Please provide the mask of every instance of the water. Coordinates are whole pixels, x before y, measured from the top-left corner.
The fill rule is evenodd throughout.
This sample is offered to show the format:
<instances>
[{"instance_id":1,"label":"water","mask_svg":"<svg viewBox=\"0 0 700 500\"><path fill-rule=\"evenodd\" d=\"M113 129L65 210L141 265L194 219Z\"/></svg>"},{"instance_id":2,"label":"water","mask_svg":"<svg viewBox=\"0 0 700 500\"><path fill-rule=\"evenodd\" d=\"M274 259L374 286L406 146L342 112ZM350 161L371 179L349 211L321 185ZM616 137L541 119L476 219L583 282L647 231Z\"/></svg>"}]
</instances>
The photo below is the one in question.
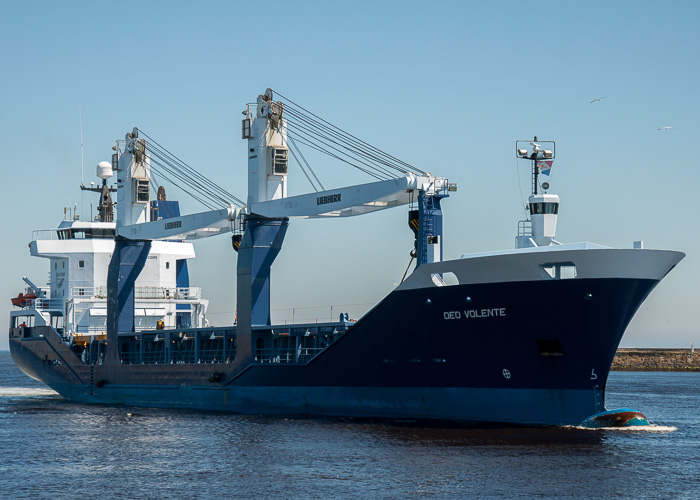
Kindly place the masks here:
<instances>
[{"instance_id":1,"label":"water","mask_svg":"<svg viewBox=\"0 0 700 500\"><path fill-rule=\"evenodd\" d=\"M593 430L573 428L460 428L420 427L411 422L373 422L337 419L291 419L169 410L86 406L70 403L17 371L8 352L0 352L0 490L4 497L21 498L113 498L388 498L533 497L556 496L562 498L697 498L700 494L700 373L650 373L612 372L608 386L607 408L631 407L644 411L656 426L645 430Z\"/></svg>"}]
</instances>

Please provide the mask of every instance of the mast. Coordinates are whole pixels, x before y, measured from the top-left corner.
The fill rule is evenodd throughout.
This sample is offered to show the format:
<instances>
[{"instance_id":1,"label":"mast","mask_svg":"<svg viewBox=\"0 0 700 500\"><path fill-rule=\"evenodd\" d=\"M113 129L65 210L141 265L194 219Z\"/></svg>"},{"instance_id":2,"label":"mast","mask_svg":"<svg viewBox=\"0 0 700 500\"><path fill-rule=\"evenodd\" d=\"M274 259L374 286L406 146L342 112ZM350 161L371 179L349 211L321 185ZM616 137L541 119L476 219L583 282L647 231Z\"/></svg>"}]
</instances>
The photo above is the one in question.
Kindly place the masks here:
<instances>
[{"instance_id":1,"label":"mast","mask_svg":"<svg viewBox=\"0 0 700 500\"><path fill-rule=\"evenodd\" d=\"M532 195L538 195L540 162L545 161L551 166L551 161L555 159L556 150L555 152L556 145L554 141L545 140L541 142L536 135L532 140L520 140L516 141L516 158L531 161L532 167ZM549 187L549 183L543 183L542 189L546 192Z\"/></svg>"},{"instance_id":2,"label":"mast","mask_svg":"<svg viewBox=\"0 0 700 500\"><path fill-rule=\"evenodd\" d=\"M548 194L549 182L544 182L540 185L539 174L548 175L555 157L555 141L540 141L535 135L533 140L516 140L516 158L531 161L532 181L532 193L529 197L527 208L529 212L529 219L519 222L518 234L516 238L516 248L522 248L544 246L558 243L554 240L558 215L559 197L554 194Z\"/></svg>"},{"instance_id":3,"label":"mast","mask_svg":"<svg viewBox=\"0 0 700 500\"><path fill-rule=\"evenodd\" d=\"M91 186L87 187L81 183L80 188L83 191L89 191L101 194L101 199L97 209L98 213L98 220L105 222L113 222L114 204L111 197L111 193L116 192L116 188L107 186L107 180L113 176L113 167L111 163L106 161L102 161L97 166L97 177L103 180L101 187L93 187L94 182L90 182Z\"/></svg>"}]
</instances>

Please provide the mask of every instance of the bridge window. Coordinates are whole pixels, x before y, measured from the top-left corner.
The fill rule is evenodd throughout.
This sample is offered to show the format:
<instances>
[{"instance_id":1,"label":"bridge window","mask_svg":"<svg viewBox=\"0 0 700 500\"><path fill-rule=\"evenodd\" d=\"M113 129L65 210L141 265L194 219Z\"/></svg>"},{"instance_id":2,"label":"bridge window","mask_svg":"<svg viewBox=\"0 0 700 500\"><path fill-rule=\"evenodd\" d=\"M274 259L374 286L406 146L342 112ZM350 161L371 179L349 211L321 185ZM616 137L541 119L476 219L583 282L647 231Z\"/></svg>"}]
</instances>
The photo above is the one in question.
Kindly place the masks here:
<instances>
[{"instance_id":1,"label":"bridge window","mask_svg":"<svg viewBox=\"0 0 700 500\"><path fill-rule=\"evenodd\" d=\"M540 202L536 203L530 203L530 212L532 215L543 214L557 214L559 204L551 202Z\"/></svg>"},{"instance_id":2,"label":"bridge window","mask_svg":"<svg viewBox=\"0 0 700 500\"><path fill-rule=\"evenodd\" d=\"M115 235L115 230L111 228L93 228L85 230L85 238L113 238Z\"/></svg>"},{"instance_id":3,"label":"bridge window","mask_svg":"<svg viewBox=\"0 0 700 500\"><path fill-rule=\"evenodd\" d=\"M74 239L110 238L114 238L115 234L115 228L79 228L77 229L62 229L57 231L58 238L61 240Z\"/></svg>"}]
</instances>

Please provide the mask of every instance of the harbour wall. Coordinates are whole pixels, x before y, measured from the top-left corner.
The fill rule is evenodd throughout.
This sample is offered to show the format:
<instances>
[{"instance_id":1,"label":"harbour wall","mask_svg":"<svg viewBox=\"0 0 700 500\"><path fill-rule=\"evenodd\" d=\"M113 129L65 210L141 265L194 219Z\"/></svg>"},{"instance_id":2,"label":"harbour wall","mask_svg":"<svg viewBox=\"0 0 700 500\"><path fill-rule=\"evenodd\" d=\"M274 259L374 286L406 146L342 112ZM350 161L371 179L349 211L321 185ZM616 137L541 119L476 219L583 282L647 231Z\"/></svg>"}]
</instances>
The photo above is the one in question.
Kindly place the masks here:
<instances>
[{"instance_id":1,"label":"harbour wall","mask_svg":"<svg viewBox=\"0 0 700 500\"><path fill-rule=\"evenodd\" d=\"M613 360L611 369L618 371L696 371L700 372L700 352L693 349L661 348L619 348Z\"/></svg>"}]
</instances>

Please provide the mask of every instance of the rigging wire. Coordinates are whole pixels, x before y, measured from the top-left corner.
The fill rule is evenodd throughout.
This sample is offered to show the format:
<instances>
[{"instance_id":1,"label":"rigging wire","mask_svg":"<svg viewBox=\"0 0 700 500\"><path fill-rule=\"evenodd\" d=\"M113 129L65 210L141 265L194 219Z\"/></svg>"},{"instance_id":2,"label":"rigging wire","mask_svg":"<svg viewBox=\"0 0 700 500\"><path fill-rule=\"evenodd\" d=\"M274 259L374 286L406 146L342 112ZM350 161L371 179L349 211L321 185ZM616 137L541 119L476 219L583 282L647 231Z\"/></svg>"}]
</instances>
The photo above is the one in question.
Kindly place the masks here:
<instances>
[{"instance_id":1,"label":"rigging wire","mask_svg":"<svg viewBox=\"0 0 700 500\"><path fill-rule=\"evenodd\" d=\"M289 149L291 150L289 150L299 165L302 171L311 185L314 190L314 191L318 192L318 190L311 179L306 171L306 170L303 165L299 160L296 155L294 151L294 150Z\"/></svg>"},{"instance_id":2,"label":"rigging wire","mask_svg":"<svg viewBox=\"0 0 700 500\"><path fill-rule=\"evenodd\" d=\"M216 204L228 205L230 201L219 194L208 189L196 180L193 180L181 171L171 164L164 162L160 156L151 151L151 162L155 161L162 168L167 170L170 174L175 176L183 182L193 188L197 190L198 194L206 197Z\"/></svg>"},{"instance_id":3,"label":"rigging wire","mask_svg":"<svg viewBox=\"0 0 700 500\"><path fill-rule=\"evenodd\" d=\"M175 180L174 178L179 178L176 174L171 172L168 168L164 166L157 160L151 157L151 169L170 183L189 195L203 205L211 210L217 209L211 202L211 198L208 203L201 197L194 193L192 189L188 189Z\"/></svg>"},{"instance_id":4,"label":"rigging wire","mask_svg":"<svg viewBox=\"0 0 700 500\"><path fill-rule=\"evenodd\" d=\"M359 145L354 141L332 129L302 114L290 107L288 109L289 113L293 118L301 120L308 126L313 128L321 133L329 134L343 143L345 148L349 150L353 150L365 157L377 163L379 167L385 166L398 171L404 174L408 173L410 170L385 157L381 157L383 153L379 150L381 154L371 150L366 147Z\"/></svg>"},{"instance_id":5,"label":"rigging wire","mask_svg":"<svg viewBox=\"0 0 700 500\"><path fill-rule=\"evenodd\" d=\"M323 119L299 105L290 99L277 92L280 96L288 101L292 106L296 106L308 114L318 119L312 121L329 130L334 129L347 137L354 140L353 142L362 144L366 147L371 149L396 161L403 164L412 169L415 169L415 167L392 156L365 142ZM285 103L286 106L294 109L290 105Z\"/></svg>"},{"instance_id":6,"label":"rigging wire","mask_svg":"<svg viewBox=\"0 0 700 500\"><path fill-rule=\"evenodd\" d=\"M326 127L320 128L316 125L308 120L302 115L296 115L294 111L290 109L288 115L291 115L292 119L287 118L287 121L310 132L315 132L321 137L343 147L349 151L353 151L361 155L367 159L376 163L378 168L383 170L385 166L403 173L408 173L407 169L397 166L362 147L358 147L347 139ZM296 120L303 121L306 126L299 124ZM330 137L324 134L330 134ZM392 172L390 175L394 175Z\"/></svg>"},{"instance_id":7,"label":"rigging wire","mask_svg":"<svg viewBox=\"0 0 700 500\"><path fill-rule=\"evenodd\" d=\"M377 169L367 162L360 160L327 143L326 143L311 135L301 132L305 140L315 143L320 148L322 144L326 148L321 148L325 153L331 155L328 149L331 149L353 161L345 161L349 164L358 169L368 173L373 172L373 176L379 179L386 180L392 178L390 174ZM366 168L360 167L358 163L365 165ZM300 131L294 131L293 134L298 134ZM335 155L336 159L339 156ZM298 136L297 139L301 139Z\"/></svg>"},{"instance_id":8,"label":"rigging wire","mask_svg":"<svg viewBox=\"0 0 700 500\"><path fill-rule=\"evenodd\" d=\"M288 141L296 150L299 154L318 184L323 191L325 188L306 159L296 143L293 139L288 137ZM318 190L314 186L314 189ZM312 185L313 187L313 182Z\"/></svg>"},{"instance_id":9,"label":"rigging wire","mask_svg":"<svg viewBox=\"0 0 700 500\"><path fill-rule=\"evenodd\" d=\"M184 178L200 189L205 191L221 200L225 200L227 204L234 204L242 207L245 203L240 199L216 184L173 154L143 131L139 130L141 134L147 138L149 143L151 153L160 157L161 161L169 164L175 169L179 170Z\"/></svg>"},{"instance_id":10,"label":"rigging wire","mask_svg":"<svg viewBox=\"0 0 700 500\"><path fill-rule=\"evenodd\" d=\"M404 273L400 283L403 283L409 270L411 265L417 254L416 253L415 249L410 252L410 257L409 263Z\"/></svg>"},{"instance_id":11,"label":"rigging wire","mask_svg":"<svg viewBox=\"0 0 700 500\"><path fill-rule=\"evenodd\" d=\"M164 211L169 218L175 217L174 213L171 209L170 205L167 203L162 204L158 203L158 208L159 212ZM154 192L156 201L161 201L157 199L158 191L161 187L155 177L151 173L151 183L152 191Z\"/></svg>"},{"instance_id":12,"label":"rigging wire","mask_svg":"<svg viewBox=\"0 0 700 500\"><path fill-rule=\"evenodd\" d=\"M520 171L519 167L518 158L516 157L515 161L516 173L520 195L521 203L523 207L527 218L527 205L524 200L522 189L522 184L520 176Z\"/></svg>"},{"instance_id":13,"label":"rigging wire","mask_svg":"<svg viewBox=\"0 0 700 500\"><path fill-rule=\"evenodd\" d=\"M186 186L191 188L194 186L188 185L189 179L181 174L182 173L171 167L166 163L161 163L158 158L151 155L150 159L151 163L151 168L156 170L161 175L173 183L173 178L177 179ZM200 190L185 190L189 194L194 196L205 197L211 202L218 204L222 203L221 199L215 197L206 191ZM183 189L181 185L176 185L180 188ZM198 193L195 196L194 192Z\"/></svg>"},{"instance_id":14,"label":"rigging wire","mask_svg":"<svg viewBox=\"0 0 700 500\"><path fill-rule=\"evenodd\" d=\"M201 174L176 158L179 163L172 164L172 162L167 155L155 148L156 153L160 156L162 160L169 163L176 168L180 168L185 176L190 177L193 183L202 189L208 191L219 198L226 201L226 203L231 203L231 200L235 200L238 204L243 205L242 201L230 193L223 189ZM152 146L151 150L153 153L154 149Z\"/></svg>"},{"instance_id":15,"label":"rigging wire","mask_svg":"<svg viewBox=\"0 0 700 500\"><path fill-rule=\"evenodd\" d=\"M236 197L226 191L216 184L211 181L196 170L188 165L151 138L145 133L143 133L149 140L152 149L156 149L160 151L161 155L163 155L171 161L176 163L186 171L195 177L206 183L212 188L221 192L231 198L235 199Z\"/></svg>"},{"instance_id":16,"label":"rigging wire","mask_svg":"<svg viewBox=\"0 0 700 500\"><path fill-rule=\"evenodd\" d=\"M343 158L321 147L308 142L304 139L297 137L296 136L295 140L311 148L328 155L339 160L348 164L358 169L379 180L387 180L373 172L358 166ZM288 135L289 137L289 130Z\"/></svg>"},{"instance_id":17,"label":"rigging wire","mask_svg":"<svg viewBox=\"0 0 700 500\"><path fill-rule=\"evenodd\" d=\"M284 104L287 109L290 105L295 106L316 119L315 122L321 122L339 133L345 136L354 143L359 144L372 151L394 162L398 165L402 165L406 168L402 171L407 172L405 169L422 174L426 174L427 173L379 149L334 125L311 112L277 91L273 91L286 101Z\"/></svg>"},{"instance_id":18,"label":"rigging wire","mask_svg":"<svg viewBox=\"0 0 700 500\"><path fill-rule=\"evenodd\" d=\"M179 178L201 192L205 192L217 199L225 204L231 203L232 195L214 185L211 181L195 171L196 176L186 168L181 167L179 163L175 162L165 153L156 147L151 145L150 149L151 157L159 158L163 163L168 165L179 173Z\"/></svg>"},{"instance_id":19,"label":"rigging wire","mask_svg":"<svg viewBox=\"0 0 700 500\"><path fill-rule=\"evenodd\" d=\"M314 140L328 148L333 149L353 161L348 163L358 168L357 162L362 163L383 178L390 178L396 175L388 170L371 162L366 161L357 157L358 155L366 157L366 153L361 151L351 149L336 140L328 136L321 131L311 128L306 127L296 122L294 118L287 117L288 130L291 124L291 130L295 133L305 136L309 140Z\"/></svg>"},{"instance_id":20,"label":"rigging wire","mask_svg":"<svg viewBox=\"0 0 700 500\"><path fill-rule=\"evenodd\" d=\"M304 135L308 138L314 136L316 140L323 143L327 146L348 157L363 164L376 172L380 175L389 178L395 177L395 174L380 165L376 165L376 160L370 157L368 159L368 154L361 150L353 150L336 141L322 133L299 124L292 119L287 118L288 130L290 122L293 126L292 129L299 129L294 131ZM330 144L334 144L349 151L347 153ZM398 170L404 174L408 171ZM364 159L357 158L358 155L363 157Z\"/></svg>"}]
</instances>

